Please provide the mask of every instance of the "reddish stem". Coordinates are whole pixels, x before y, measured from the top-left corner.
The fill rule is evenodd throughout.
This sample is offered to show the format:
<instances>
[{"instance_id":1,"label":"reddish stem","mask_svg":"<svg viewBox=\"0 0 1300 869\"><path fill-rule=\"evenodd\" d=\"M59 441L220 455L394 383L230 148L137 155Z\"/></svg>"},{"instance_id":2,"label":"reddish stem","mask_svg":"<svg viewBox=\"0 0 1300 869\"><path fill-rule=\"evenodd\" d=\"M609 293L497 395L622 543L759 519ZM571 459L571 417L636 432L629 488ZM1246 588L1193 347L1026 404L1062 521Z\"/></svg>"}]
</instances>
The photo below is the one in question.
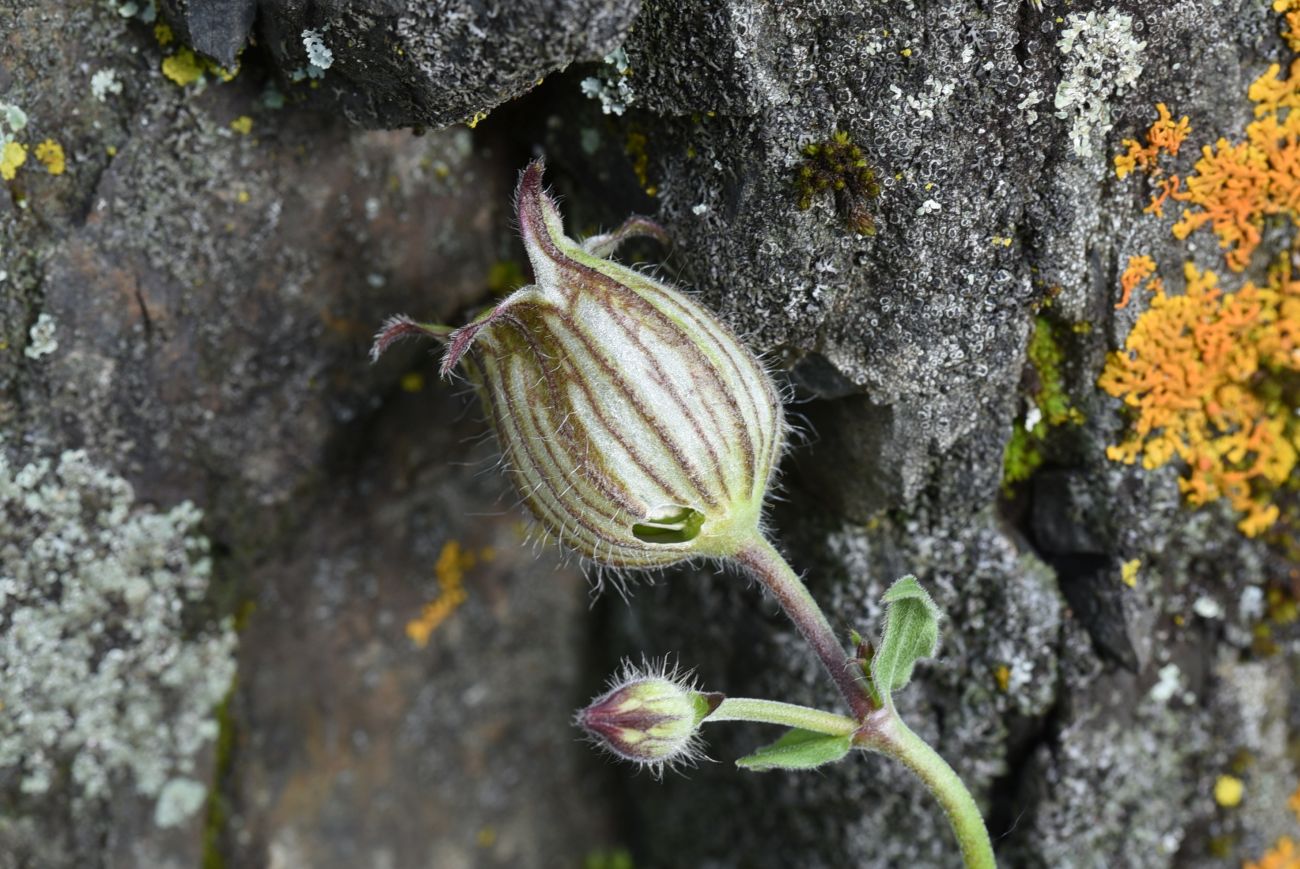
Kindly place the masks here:
<instances>
[{"instance_id":1,"label":"reddish stem","mask_svg":"<svg viewBox=\"0 0 1300 869\"><path fill-rule=\"evenodd\" d=\"M857 664L845 651L825 615L799 577L775 548L764 538L760 536L735 554L733 559L748 570L775 598L814 650L857 719L863 722L874 709L867 688L859 678L861 672Z\"/></svg>"}]
</instances>

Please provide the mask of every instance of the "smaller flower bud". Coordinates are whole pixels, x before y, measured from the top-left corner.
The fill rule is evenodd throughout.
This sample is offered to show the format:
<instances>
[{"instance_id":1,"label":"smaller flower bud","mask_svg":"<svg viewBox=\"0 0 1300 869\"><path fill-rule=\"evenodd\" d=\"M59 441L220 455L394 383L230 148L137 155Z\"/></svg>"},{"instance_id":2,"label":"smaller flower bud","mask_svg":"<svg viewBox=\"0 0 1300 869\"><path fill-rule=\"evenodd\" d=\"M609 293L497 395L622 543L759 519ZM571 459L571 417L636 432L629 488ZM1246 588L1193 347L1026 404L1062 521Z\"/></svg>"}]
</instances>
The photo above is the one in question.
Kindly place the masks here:
<instances>
[{"instance_id":1,"label":"smaller flower bud","mask_svg":"<svg viewBox=\"0 0 1300 869\"><path fill-rule=\"evenodd\" d=\"M699 692L686 674L679 674L675 668L669 669L666 664L639 669L628 663L609 689L576 714L575 721L595 742L616 756L649 769L656 778L662 775L663 768L694 764L703 757L698 732L700 724L725 699L721 693Z\"/></svg>"}]
</instances>

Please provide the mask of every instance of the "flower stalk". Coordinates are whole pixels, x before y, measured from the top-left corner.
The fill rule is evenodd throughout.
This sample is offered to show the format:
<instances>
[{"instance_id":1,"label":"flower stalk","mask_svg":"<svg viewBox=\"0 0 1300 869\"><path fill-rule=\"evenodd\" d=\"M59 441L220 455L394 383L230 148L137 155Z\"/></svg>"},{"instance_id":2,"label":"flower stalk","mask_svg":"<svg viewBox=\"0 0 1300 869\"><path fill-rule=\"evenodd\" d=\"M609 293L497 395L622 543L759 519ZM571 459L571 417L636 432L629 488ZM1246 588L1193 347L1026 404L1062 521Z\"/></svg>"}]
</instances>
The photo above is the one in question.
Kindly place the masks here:
<instances>
[{"instance_id":1,"label":"flower stalk","mask_svg":"<svg viewBox=\"0 0 1300 869\"><path fill-rule=\"evenodd\" d=\"M771 543L761 536L757 537L733 556L734 561L744 567L771 593L814 651L856 718L861 721L872 711L871 698L865 683L859 681L860 668L845 652L827 618L800 578Z\"/></svg>"},{"instance_id":2,"label":"flower stalk","mask_svg":"<svg viewBox=\"0 0 1300 869\"><path fill-rule=\"evenodd\" d=\"M705 719L705 723L728 722L749 722L782 725L827 735L838 736L853 734L858 731L860 724L855 720L842 715L784 702L749 698L727 698Z\"/></svg>"},{"instance_id":3,"label":"flower stalk","mask_svg":"<svg viewBox=\"0 0 1300 869\"><path fill-rule=\"evenodd\" d=\"M855 737L855 747L882 754L901 762L919 778L940 803L957 839L966 869L994 869L996 862L990 837L978 806L956 772L933 748L911 730L892 709L884 709L878 722L872 722Z\"/></svg>"}]
</instances>

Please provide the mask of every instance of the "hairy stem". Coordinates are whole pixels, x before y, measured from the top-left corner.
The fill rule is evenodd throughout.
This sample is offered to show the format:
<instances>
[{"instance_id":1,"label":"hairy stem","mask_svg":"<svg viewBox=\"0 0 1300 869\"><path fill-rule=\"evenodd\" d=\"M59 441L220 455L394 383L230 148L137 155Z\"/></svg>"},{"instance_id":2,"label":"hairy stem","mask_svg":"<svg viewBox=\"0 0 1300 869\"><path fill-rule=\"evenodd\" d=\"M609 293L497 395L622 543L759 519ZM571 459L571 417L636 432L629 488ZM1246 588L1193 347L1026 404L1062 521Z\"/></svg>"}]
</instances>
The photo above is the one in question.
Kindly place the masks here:
<instances>
[{"instance_id":1,"label":"hairy stem","mask_svg":"<svg viewBox=\"0 0 1300 869\"><path fill-rule=\"evenodd\" d=\"M814 650L857 719L863 720L874 710L866 686L857 678L861 671L853 660L844 651L825 615L800 578L767 539L757 534L755 539L737 552L732 558L744 567L768 589Z\"/></svg>"},{"instance_id":2,"label":"hairy stem","mask_svg":"<svg viewBox=\"0 0 1300 869\"><path fill-rule=\"evenodd\" d=\"M951 766L931 747L904 724L890 706L874 714L873 719L864 726L855 740L861 748L887 755L900 761L922 780L941 805L957 838L967 869L995 869L996 863L989 835L979 809L972 796Z\"/></svg>"},{"instance_id":3,"label":"hairy stem","mask_svg":"<svg viewBox=\"0 0 1300 869\"><path fill-rule=\"evenodd\" d=\"M783 725L828 735L841 736L852 733L858 729L858 722L845 716L799 705L762 699L742 698L726 698L702 723L743 721Z\"/></svg>"}]
</instances>

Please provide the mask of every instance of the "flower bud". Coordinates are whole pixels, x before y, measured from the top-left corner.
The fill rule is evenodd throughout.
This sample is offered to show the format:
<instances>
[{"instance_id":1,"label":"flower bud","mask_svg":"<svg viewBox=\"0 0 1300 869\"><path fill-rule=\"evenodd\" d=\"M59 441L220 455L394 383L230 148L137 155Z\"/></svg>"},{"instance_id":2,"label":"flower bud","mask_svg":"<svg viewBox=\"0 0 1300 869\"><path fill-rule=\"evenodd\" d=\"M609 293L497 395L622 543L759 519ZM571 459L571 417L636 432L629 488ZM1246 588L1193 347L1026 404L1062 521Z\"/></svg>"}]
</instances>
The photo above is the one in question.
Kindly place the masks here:
<instances>
[{"instance_id":1,"label":"flower bud","mask_svg":"<svg viewBox=\"0 0 1300 869\"><path fill-rule=\"evenodd\" d=\"M661 667L657 671L643 671L626 664L623 674L606 693L596 698L576 715L576 722L594 741L619 758L647 767L658 778L665 766L692 765L701 757L698 734L699 724L722 702L723 694L699 692L674 670Z\"/></svg>"},{"instance_id":2,"label":"flower bud","mask_svg":"<svg viewBox=\"0 0 1300 869\"><path fill-rule=\"evenodd\" d=\"M390 321L375 342L376 355L398 338L422 332L447 339L443 374L461 365L482 396L515 484L535 518L562 543L601 564L616 567L660 567L697 556L727 557L756 536L766 490L782 447L784 425L779 397L769 376L751 352L706 309L658 280L605 258L625 238L662 232L646 219L634 218L616 232L579 244L565 235L557 205L542 188L542 162L537 160L523 172L517 195L518 220L536 280L455 332L399 318Z\"/></svg>"}]
</instances>

